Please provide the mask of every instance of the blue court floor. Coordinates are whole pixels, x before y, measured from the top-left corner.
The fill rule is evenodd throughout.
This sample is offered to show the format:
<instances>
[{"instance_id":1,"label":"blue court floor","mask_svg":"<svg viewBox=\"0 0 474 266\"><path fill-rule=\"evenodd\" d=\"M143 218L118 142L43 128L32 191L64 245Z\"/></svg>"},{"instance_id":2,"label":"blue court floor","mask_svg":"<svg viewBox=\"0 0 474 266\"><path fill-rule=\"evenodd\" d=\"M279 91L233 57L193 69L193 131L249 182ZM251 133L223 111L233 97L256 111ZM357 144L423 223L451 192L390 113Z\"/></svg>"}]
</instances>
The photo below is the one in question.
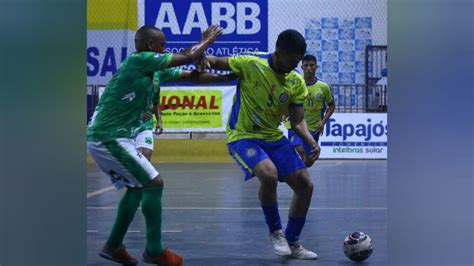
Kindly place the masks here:
<instances>
[{"instance_id":1,"label":"blue court floor","mask_svg":"<svg viewBox=\"0 0 474 266\"><path fill-rule=\"evenodd\" d=\"M372 265L380 266L387 264L387 211L386 207L387 183L387 160L319 160L309 171L315 186L312 202L300 240L307 249L317 252L320 258L314 262L283 258L273 254L263 214L257 197L258 183L256 177L244 183L243 174L235 163L172 163L155 165L166 182L163 197L163 244L184 257L184 265L216 266L221 265ZM87 257L88 265L119 265L98 257L98 252L106 239L113 223L118 203L123 192L115 190L108 179L94 163L89 163L87 177L88 181L87 210ZM344 237L353 231L363 231L373 239L374 252L366 262L360 263L351 262L344 256L342 246ZM145 246L145 225L142 213L139 209L125 238L124 243L133 255L138 256ZM278 196L282 225L286 227L288 209L293 191L284 183L278 185Z\"/></svg>"}]
</instances>

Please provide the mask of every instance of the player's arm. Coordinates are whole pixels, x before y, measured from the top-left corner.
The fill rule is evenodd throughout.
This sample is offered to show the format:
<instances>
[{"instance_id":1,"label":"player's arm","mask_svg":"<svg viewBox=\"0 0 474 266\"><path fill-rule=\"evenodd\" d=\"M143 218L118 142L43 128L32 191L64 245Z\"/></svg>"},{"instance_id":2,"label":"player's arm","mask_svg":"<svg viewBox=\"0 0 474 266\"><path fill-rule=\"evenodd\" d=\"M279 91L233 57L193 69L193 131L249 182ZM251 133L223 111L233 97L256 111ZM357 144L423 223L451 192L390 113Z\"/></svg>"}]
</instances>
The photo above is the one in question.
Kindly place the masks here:
<instances>
[{"instance_id":1,"label":"player's arm","mask_svg":"<svg viewBox=\"0 0 474 266\"><path fill-rule=\"evenodd\" d=\"M199 68L202 70L205 68L210 68L218 70L232 70L229 64L229 57L223 57L209 56L205 56L198 61Z\"/></svg>"},{"instance_id":2,"label":"player's arm","mask_svg":"<svg viewBox=\"0 0 474 266\"><path fill-rule=\"evenodd\" d=\"M316 128L316 132L319 132L320 135L322 135L324 130L324 126L327 122L333 113L335 109L335 105L333 97L331 91L329 87L327 87L324 91L325 96L325 100L328 106L328 108L321 121L317 124Z\"/></svg>"},{"instance_id":3,"label":"player's arm","mask_svg":"<svg viewBox=\"0 0 474 266\"><path fill-rule=\"evenodd\" d=\"M310 158L316 160L319 155L320 149L318 144L311 135L308 129L306 121L304 119L304 107L302 106L290 105L289 111L290 113L290 119L291 127L295 132L301 139L309 144L312 148Z\"/></svg>"},{"instance_id":4,"label":"player's arm","mask_svg":"<svg viewBox=\"0 0 474 266\"><path fill-rule=\"evenodd\" d=\"M335 109L335 104L333 100L332 102L328 103L328 108L324 116L320 122L316 125L316 132L319 132L320 135L322 135L324 130L324 127L327 122L333 113Z\"/></svg>"},{"instance_id":5,"label":"player's arm","mask_svg":"<svg viewBox=\"0 0 474 266\"><path fill-rule=\"evenodd\" d=\"M182 71L180 76L175 80L178 81L186 81L196 83L200 83L221 82L225 82L234 80L238 78L237 76L232 73L225 75L221 75L210 73L204 72L200 72L196 70L192 70L194 71Z\"/></svg>"},{"instance_id":6,"label":"player's arm","mask_svg":"<svg viewBox=\"0 0 474 266\"><path fill-rule=\"evenodd\" d=\"M178 66L188 64L192 62L201 58L205 50L222 34L223 30L224 29L217 25L211 25L202 35L202 40L198 43L187 48L182 52L173 54L171 60L168 65L168 67Z\"/></svg>"},{"instance_id":7,"label":"player's arm","mask_svg":"<svg viewBox=\"0 0 474 266\"><path fill-rule=\"evenodd\" d=\"M153 105L153 109L152 111L155 116L157 120L157 124L156 124L154 133L158 135L160 135L163 131L163 127L161 113L161 109L160 104L161 103L157 102Z\"/></svg>"},{"instance_id":8,"label":"player's arm","mask_svg":"<svg viewBox=\"0 0 474 266\"><path fill-rule=\"evenodd\" d=\"M335 104L333 100L332 102L328 103L328 109L325 114L322 120L323 126L325 125L334 112L335 108Z\"/></svg>"}]
</instances>

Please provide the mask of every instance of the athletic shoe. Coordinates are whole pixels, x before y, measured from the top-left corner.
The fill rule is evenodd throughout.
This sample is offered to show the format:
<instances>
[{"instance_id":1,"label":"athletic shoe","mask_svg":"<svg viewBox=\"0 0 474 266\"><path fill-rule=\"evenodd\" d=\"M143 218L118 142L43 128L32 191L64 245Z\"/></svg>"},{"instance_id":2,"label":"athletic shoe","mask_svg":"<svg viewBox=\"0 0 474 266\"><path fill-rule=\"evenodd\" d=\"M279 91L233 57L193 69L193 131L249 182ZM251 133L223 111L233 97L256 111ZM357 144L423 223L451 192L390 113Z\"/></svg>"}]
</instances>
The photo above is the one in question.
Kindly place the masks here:
<instances>
[{"instance_id":1,"label":"athletic shoe","mask_svg":"<svg viewBox=\"0 0 474 266\"><path fill-rule=\"evenodd\" d=\"M276 254L282 256L287 256L291 254L291 251L287 241L284 234L282 230L280 229L270 233L270 239L272 243L275 255Z\"/></svg>"},{"instance_id":2,"label":"athletic shoe","mask_svg":"<svg viewBox=\"0 0 474 266\"><path fill-rule=\"evenodd\" d=\"M161 266L182 266L183 264L183 258L180 256L172 252L167 249L166 248L158 258L158 256L154 257L148 254L146 250L142 252L141 258L145 263L154 264Z\"/></svg>"},{"instance_id":3,"label":"athletic shoe","mask_svg":"<svg viewBox=\"0 0 474 266\"><path fill-rule=\"evenodd\" d=\"M318 255L314 252L305 249L299 241L297 241L289 245L291 250L291 257L299 259L314 260L318 258Z\"/></svg>"},{"instance_id":4,"label":"athletic shoe","mask_svg":"<svg viewBox=\"0 0 474 266\"><path fill-rule=\"evenodd\" d=\"M115 249L111 247L106 243L99 254L100 257L119 263L125 265L136 265L138 262L136 258L128 253L126 247L123 245Z\"/></svg>"}]
</instances>

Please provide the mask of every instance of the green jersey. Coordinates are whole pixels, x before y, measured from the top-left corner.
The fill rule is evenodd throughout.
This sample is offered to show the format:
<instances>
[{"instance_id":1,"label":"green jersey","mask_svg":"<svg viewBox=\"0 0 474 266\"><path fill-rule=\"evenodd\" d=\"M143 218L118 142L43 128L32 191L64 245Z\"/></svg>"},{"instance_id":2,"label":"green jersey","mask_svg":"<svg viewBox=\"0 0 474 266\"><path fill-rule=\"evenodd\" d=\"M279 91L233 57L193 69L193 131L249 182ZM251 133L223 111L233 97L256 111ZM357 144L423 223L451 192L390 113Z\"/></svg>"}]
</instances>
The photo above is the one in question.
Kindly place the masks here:
<instances>
[{"instance_id":1,"label":"green jersey","mask_svg":"<svg viewBox=\"0 0 474 266\"><path fill-rule=\"evenodd\" d=\"M255 138L270 141L275 141L283 137L283 133L277 128L283 116L288 116L290 106L303 106L303 103L308 93L303 79L297 72L293 71L287 74L278 74L272 67L272 58L270 53L256 53L249 55L243 55L231 57L228 60L230 68L240 79L233 102L227 125L227 141L232 142L240 139L251 138Z\"/></svg>"},{"instance_id":2,"label":"green jersey","mask_svg":"<svg viewBox=\"0 0 474 266\"><path fill-rule=\"evenodd\" d=\"M163 54L152 52L141 52L132 54L125 59L118 70L111 79L100 99L88 128L87 133L87 139L90 141L106 141L119 138L133 138L137 127L142 123L142 116L148 111L153 103L154 92L155 88L153 84L154 73L159 70L166 69L172 58L172 54Z\"/></svg>"},{"instance_id":3,"label":"green jersey","mask_svg":"<svg viewBox=\"0 0 474 266\"><path fill-rule=\"evenodd\" d=\"M157 71L155 72L153 81L154 89L153 101L151 106L150 106L150 110L155 104L159 103L160 95L160 87L161 83L168 81L172 81L178 79L181 75L182 71L178 68L166 68L168 69ZM136 133L146 130L153 130L154 126L155 120L150 118L142 123L137 129Z\"/></svg>"}]
</instances>

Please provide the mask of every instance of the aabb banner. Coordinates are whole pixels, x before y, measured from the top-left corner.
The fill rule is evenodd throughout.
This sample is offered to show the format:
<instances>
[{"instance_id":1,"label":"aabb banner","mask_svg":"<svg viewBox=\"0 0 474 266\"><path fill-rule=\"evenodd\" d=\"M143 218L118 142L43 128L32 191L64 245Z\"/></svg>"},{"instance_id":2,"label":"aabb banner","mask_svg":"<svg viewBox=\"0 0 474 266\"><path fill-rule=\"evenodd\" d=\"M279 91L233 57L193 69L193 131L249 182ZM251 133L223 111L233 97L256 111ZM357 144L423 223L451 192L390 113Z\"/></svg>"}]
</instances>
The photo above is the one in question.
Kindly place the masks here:
<instances>
[{"instance_id":1,"label":"aabb banner","mask_svg":"<svg viewBox=\"0 0 474 266\"><path fill-rule=\"evenodd\" d=\"M334 113L325 126L324 133L320 138L321 152L320 158L342 158L365 159L387 159L387 136L388 132L387 125L387 113Z\"/></svg>"},{"instance_id":2,"label":"aabb banner","mask_svg":"<svg viewBox=\"0 0 474 266\"><path fill-rule=\"evenodd\" d=\"M259 51L266 51L268 47L268 5L267 0L221 0L217 1L203 0L199 1L195 0L164 1L150 0L144 0L144 19L143 24L155 26L163 31L166 37L166 51L172 53L180 52L191 45L201 40L202 34L210 25L215 24L220 25L224 29L223 33L215 43L206 50L206 54L218 56L228 56L241 53ZM194 64L181 66L182 69L191 70L195 68Z\"/></svg>"},{"instance_id":3,"label":"aabb banner","mask_svg":"<svg viewBox=\"0 0 474 266\"><path fill-rule=\"evenodd\" d=\"M145 10L144 24L158 27L165 33L167 40L167 50L173 53L181 51L186 47L197 42L201 39L202 32L207 29L209 25L216 24L221 25L224 29L223 35L216 41L214 46L207 51L218 56L226 56L238 53L258 50L262 51L266 51L267 47L268 19L268 5L266 0L243 1L229 0L212 1L206 0L201 1L191 0L167 1L145 0L144 12Z\"/></svg>"},{"instance_id":4,"label":"aabb banner","mask_svg":"<svg viewBox=\"0 0 474 266\"><path fill-rule=\"evenodd\" d=\"M224 32L214 44L206 50L206 54L218 56L230 56L234 54L257 51L267 51L268 45L268 0L170 0L166 1L152 0L102 0L88 2L88 27L87 70L88 84L102 85L108 82L126 56L135 51L134 42L135 31L142 25L152 25L162 29L166 36L166 51L173 53L179 52L201 40L203 31L213 24L218 24L224 28ZM190 64L179 68L190 70L195 69L194 65Z\"/></svg>"},{"instance_id":5,"label":"aabb banner","mask_svg":"<svg viewBox=\"0 0 474 266\"><path fill-rule=\"evenodd\" d=\"M307 40L307 52L316 55L320 64L318 77L330 84L339 83L359 83L364 81L364 62L365 45L387 45L387 0L334 1L322 0L300 0L296 1L280 0L108 0L90 0L87 5L87 85L106 85L124 58L135 51L134 36L137 29L144 25L153 25L162 29L166 35L168 52L177 52L201 40L201 34L210 24L218 24L224 28L224 34L205 52L210 55L223 56L255 51L274 51L278 34L282 31L290 28L301 32ZM194 65L185 65L181 69L193 69Z\"/></svg>"},{"instance_id":6,"label":"aabb banner","mask_svg":"<svg viewBox=\"0 0 474 266\"><path fill-rule=\"evenodd\" d=\"M230 109L233 95L235 91L235 87L229 86L225 87L163 87L160 94L160 101L162 112L163 127L165 132L210 131L214 131L221 132L225 131L226 124L228 113Z\"/></svg>"}]
</instances>

